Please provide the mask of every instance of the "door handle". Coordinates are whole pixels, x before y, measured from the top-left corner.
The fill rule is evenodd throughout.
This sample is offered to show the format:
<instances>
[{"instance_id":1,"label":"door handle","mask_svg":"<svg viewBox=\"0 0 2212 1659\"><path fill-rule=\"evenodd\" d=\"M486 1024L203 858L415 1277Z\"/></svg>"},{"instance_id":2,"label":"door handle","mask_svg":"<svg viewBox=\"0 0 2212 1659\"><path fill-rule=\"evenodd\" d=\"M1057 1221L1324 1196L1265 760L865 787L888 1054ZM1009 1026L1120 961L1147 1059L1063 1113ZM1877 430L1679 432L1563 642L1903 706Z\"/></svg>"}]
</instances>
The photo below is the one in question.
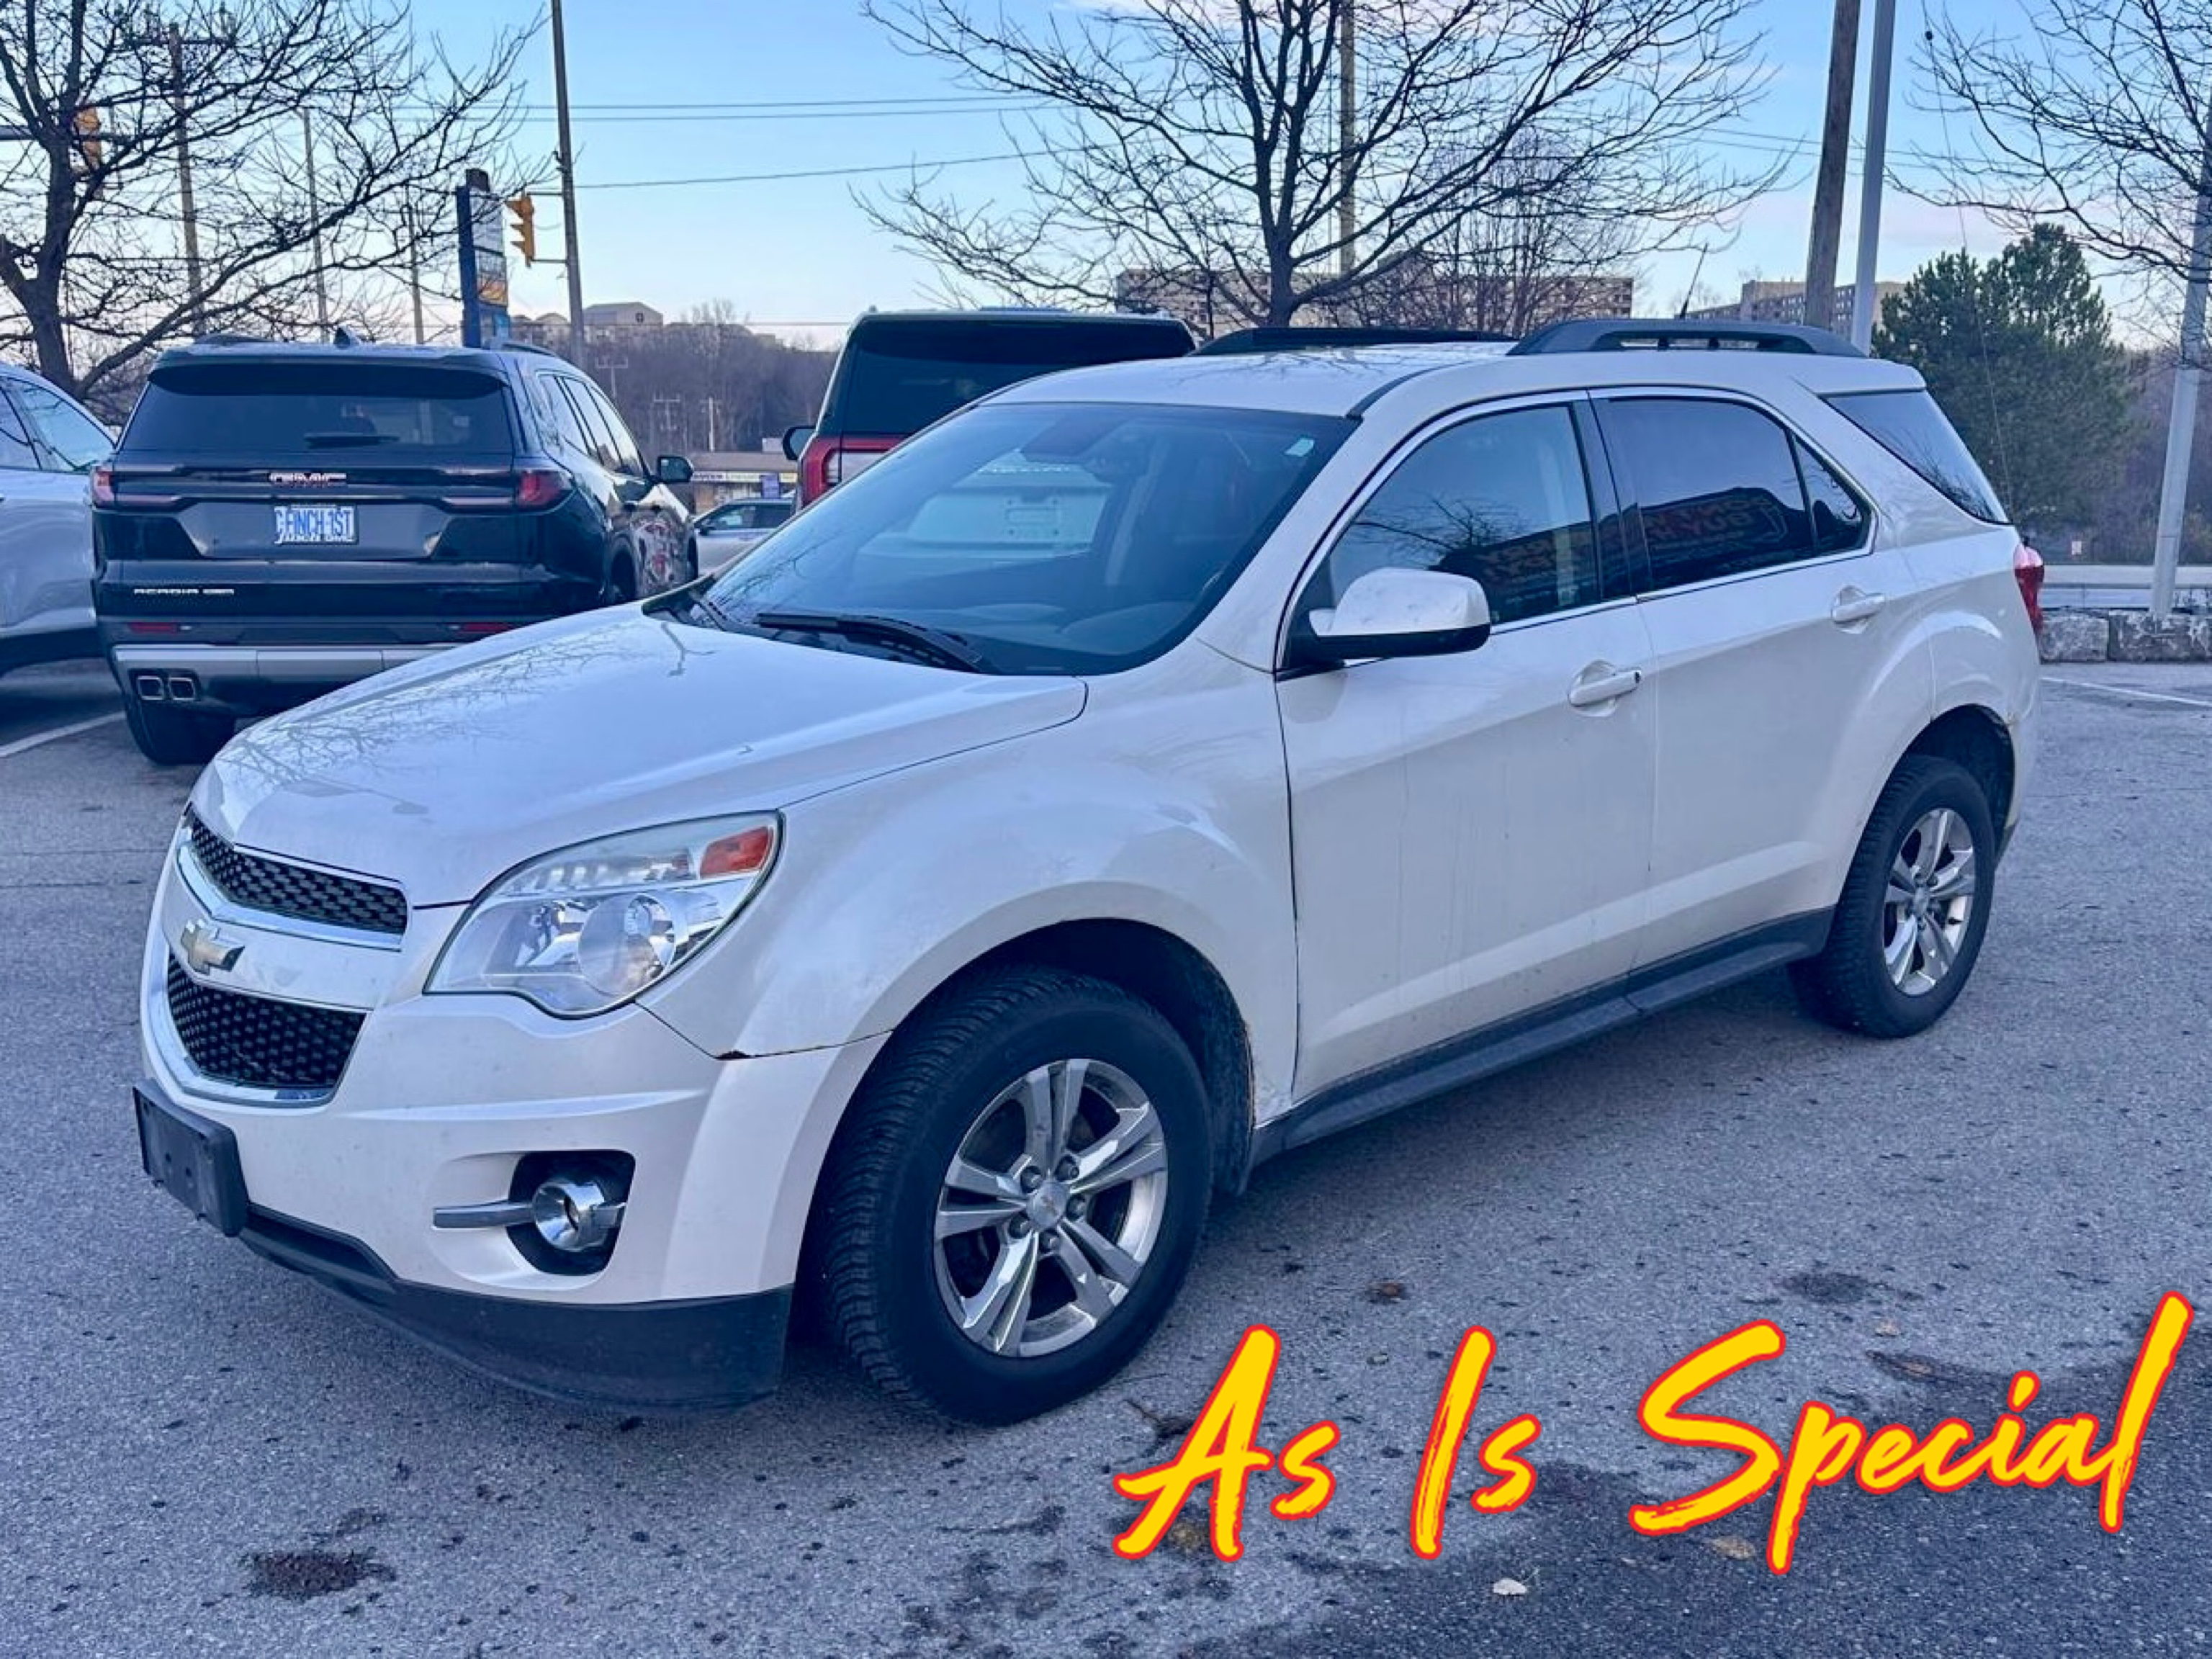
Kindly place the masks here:
<instances>
[{"instance_id":1,"label":"door handle","mask_svg":"<svg viewBox=\"0 0 2212 1659\"><path fill-rule=\"evenodd\" d=\"M1644 676L1639 669L1619 669L1601 661L1585 669L1571 685L1567 699L1571 707L1584 708L1609 704L1637 690Z\"/></svg>"},{"instance_id":2,"label":"door handle","mask_svg":"<svg viewBox=\"0 0 2212 1659\"><path fill-rule=\"evenodd\" d=\"M1838 593L1830 613L1832 621L1840 626L1848 627L1868 621L1881 612L1888 602L1886 594L1867 592L1852 586L1847 586Z\"/></svg>"}]
</instances>

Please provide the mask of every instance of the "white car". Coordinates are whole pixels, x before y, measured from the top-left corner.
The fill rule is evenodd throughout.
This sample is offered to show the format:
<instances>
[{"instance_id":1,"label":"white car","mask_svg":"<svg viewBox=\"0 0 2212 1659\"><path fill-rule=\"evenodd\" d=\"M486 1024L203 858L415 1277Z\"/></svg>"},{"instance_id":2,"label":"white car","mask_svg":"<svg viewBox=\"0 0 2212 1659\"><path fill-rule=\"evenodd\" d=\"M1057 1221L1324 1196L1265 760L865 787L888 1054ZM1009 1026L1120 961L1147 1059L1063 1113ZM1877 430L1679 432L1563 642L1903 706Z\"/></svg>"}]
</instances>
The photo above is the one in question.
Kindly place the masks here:
<instances>
[{"instance_id":1,"label":"white car","mask_svg":"<svg viewBox=\"0 0 2212 1659\"><path fill-rule=\"evenodd\" d=\"M24 370L0 366L0 672L38 663L100 654L93 607L93 559L88 474L113 449L112 435L89 412L40 377Z\"/></svg>"},{"instance_id":2,"label":"white car","mask_svg":"<svg viewBox=\"0 0 2212 1659\"><path fill-rule=\"evenodd\" d=\"M692 569L699 574L714 571L757 544L791 518L796 503L788 496L746 498L726 501L694 519L690 526Z\"/></svg>"},{"instance_id":3,"label":"white car","mask_svg":"<svg viewBox=\"0 0 2212 1659\"><path fill-rule=\"evenodd\" d=\"M2038 657L2002 511L1916 374L1809 332L1668 324L1565 325L1509 350L1429 345L1138 362L1025 382L945 422L820 502L718 580L632 607L559 620L389 672L245 732L204 773L163 868L144 955L140 1133L148 1170L206 1219L480 1367L553 1393L611 1403L726 1404L773 1386L793 1296L811 1296L870 1375L902 1395L969 1419L1018 1419L1094 1388L1145 1342L1186 1276L1208 1206L1269 1156L1745 975L1789 964L1813 1012L1877 1036L1917 1033L1948 1009L1972 971L2030 767Z\"/></svg>"}]
</instances>

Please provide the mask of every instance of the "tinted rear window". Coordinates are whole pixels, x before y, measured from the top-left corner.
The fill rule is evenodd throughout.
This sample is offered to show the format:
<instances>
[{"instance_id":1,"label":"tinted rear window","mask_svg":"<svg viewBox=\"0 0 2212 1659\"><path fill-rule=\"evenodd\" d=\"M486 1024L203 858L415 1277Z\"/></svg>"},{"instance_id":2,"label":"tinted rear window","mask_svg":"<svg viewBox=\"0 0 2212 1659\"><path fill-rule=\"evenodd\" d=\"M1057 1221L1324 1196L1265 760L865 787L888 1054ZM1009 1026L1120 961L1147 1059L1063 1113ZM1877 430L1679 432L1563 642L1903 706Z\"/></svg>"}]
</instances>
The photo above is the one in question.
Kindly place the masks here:
<instances>
[{"instance_id":1,"label":"tinted rear window","mask_svg":"<svg viewBox=\"0 0 2212 1659\"><path fill-rule=\"evenodd\" d=\"M1920 390L1836 395L1827 401L1959 507L1975 517L1994 523L2006 522L2006 514L1977 462L1929 393Z\"/></svg>"},{"instance_id":2,"label":"tinted rear window","mask_svg":"<svg viewBox=\"0 0 2212 1659\"><path fill-rule=\"evenodd\" d=\"M1187 356L1190 340L1179 328L1123 323L952 320L856 324L847 342L827 398L822 428L831 433L906 436L988 392L1055 370L1127 361Z\"/></svg>"},{"instance_id":3,"label":"tinted rear window","mask_svg":"<svg viewBox=\"0 0 2212 1659\"><path fill-rule=\"evenodd\" d=\"M496 459L511 457L514 447L503 381L467 371L366 362L346 364L244 363L179 367L157 372L134 412L125 438L130 451L242 458L348 455L362 461L433 454Z\"/></svg>"}]
</instances>

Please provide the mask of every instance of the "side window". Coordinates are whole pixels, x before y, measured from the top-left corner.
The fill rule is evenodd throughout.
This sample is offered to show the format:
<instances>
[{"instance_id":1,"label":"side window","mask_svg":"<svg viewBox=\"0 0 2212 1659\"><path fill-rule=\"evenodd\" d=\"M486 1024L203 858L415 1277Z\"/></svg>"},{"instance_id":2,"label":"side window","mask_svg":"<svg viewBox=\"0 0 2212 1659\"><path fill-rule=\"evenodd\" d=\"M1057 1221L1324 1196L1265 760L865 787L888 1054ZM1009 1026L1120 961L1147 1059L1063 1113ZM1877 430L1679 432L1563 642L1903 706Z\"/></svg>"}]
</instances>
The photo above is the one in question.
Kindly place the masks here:
<instances>
[{"instance_id":1,"label":"side window","mask_svg":"<svg viewBox=\"0 0 2212 1659\"><path fill-rule=\"evenodd\" d=\"M49 455L51 470L84 473L110 455L115 445L106 431L78 409L49 389L19 383L9 388L15 402L33 435Z\"/></svg>"},{"instance_id":2,"label":"side window","mask_svg":"<svg viewBox=\"0 0 2212 1659\"><path fill-rule=\"evenodd\" d=\"M1771 418L1744 405L1712 400L1658 398L1612 399L1603 405L1607 441L1643 523L1651 588L1657 590L1767 568L1810 556L1814 550L1810 516L1790 438Z\"/></svg>"},{"instance_id":3,"label":"side window","mask_svg":"<svg viewBox=\"0 0 2212 1659\"><path fill-rule=\"evenodd\" d=\"M556 383L586 440L585 447L599 463L611 471L621 471L619 452L584 383L562 376Z\"/></svg>"},{"instance_id":4,"label":"side window","mask_svg":"<svg viewBox=\"0 0 2212 1659\"><path fill-rule=\"evenodd\" d=\"M587 383L579 383L578 389L586 393L596 406L615 446L615 465L635 478L648 476L636 443L612 403L597 387Z\"/></svg>"},{"instance_id":5,"label":"side window","mask_svg":"<svg viewBox=\"0 0 2212 1659\"><path fill-rule=\"evenodd\" d=\"M42 470L42 464L19 413L3 393L0 393L0 469Z\"/></svg>"},{"instance_id":6,"label":"side window","mask_svg":"<svg viewBox=\"0 0 2212 1659\"><path fill-rule=\"evenodd\" d=\"M1853 551L1867 544L1869 520L1865 505L1819 457L1793 440L1801 474L1810 503L1811 532L1814 551L1823 554Z\"/></svg>"},{"instance_id":7,"label":"side window","mask_svg":"<svg viewBox=\"0 0 2212 1659\"><path fill-rule=\"evenodd\" d=\"M532 405L544 437L557 447L575 453L588 453L591 447L574 410L553 376L533 373L528 378Z\"/></svg>"},{"instance_id":8,"label":"side window","mask_svg":"<svg viewBox=\"0 0 2212 1659\"><path fill-rule=\"evenodd\" d=\"M1583 459L1571 415L1565 406L1513 410L1468 421L1428 439L1391 472L1334 547L1304 600L1307 609L1334 605L1358 577L1382 567L1433 569L1471 577L1483 583L1495 621L1505 623L1591 603L1601 598L1600 565Z\"/></svg>"}]
</instances>

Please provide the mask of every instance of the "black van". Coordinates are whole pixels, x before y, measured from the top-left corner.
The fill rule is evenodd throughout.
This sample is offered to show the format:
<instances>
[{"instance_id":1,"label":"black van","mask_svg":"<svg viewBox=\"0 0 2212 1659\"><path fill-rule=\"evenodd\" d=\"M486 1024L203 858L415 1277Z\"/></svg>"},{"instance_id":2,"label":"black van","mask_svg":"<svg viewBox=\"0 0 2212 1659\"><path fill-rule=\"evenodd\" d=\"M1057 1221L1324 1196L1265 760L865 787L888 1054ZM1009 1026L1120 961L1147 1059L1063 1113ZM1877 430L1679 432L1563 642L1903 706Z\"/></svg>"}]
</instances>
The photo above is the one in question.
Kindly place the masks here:
<instances>
[{"instance_id":1,"label":"black van","mask_svg":"<svg viewBox=\"0 0 2212 1659\"><path fill-rule=\"evenodd\" d=\"M112 459L94 472L94 606L102 647L122 689L131 732L146 756L164 764L205 761L228 738L237 718L282 708L404 660L536 620L636 597L684 579L687 509L666 486L690 479L688 461L664 456L649 470L613 405L583 373L547 351L508 343L489 349L201 343L163 354Z\"/></svg>"},{"instance_id":2,"label":"black van","mask_svg":"<svg viewBox=\"0 0 2212 1659\"><path fill-rule=\"evenodd\" d=\"M937 420L989 392L1059 369L1188 355L1194 349L1191 334L1180 320L1160 315L1091 314L1054 310L988 309L969 312L868 313L852 325L833 372L816 425L793 428L784 435L785 456L799 464L799 501L808 503Z\"/></svg>"}]
</instances>

